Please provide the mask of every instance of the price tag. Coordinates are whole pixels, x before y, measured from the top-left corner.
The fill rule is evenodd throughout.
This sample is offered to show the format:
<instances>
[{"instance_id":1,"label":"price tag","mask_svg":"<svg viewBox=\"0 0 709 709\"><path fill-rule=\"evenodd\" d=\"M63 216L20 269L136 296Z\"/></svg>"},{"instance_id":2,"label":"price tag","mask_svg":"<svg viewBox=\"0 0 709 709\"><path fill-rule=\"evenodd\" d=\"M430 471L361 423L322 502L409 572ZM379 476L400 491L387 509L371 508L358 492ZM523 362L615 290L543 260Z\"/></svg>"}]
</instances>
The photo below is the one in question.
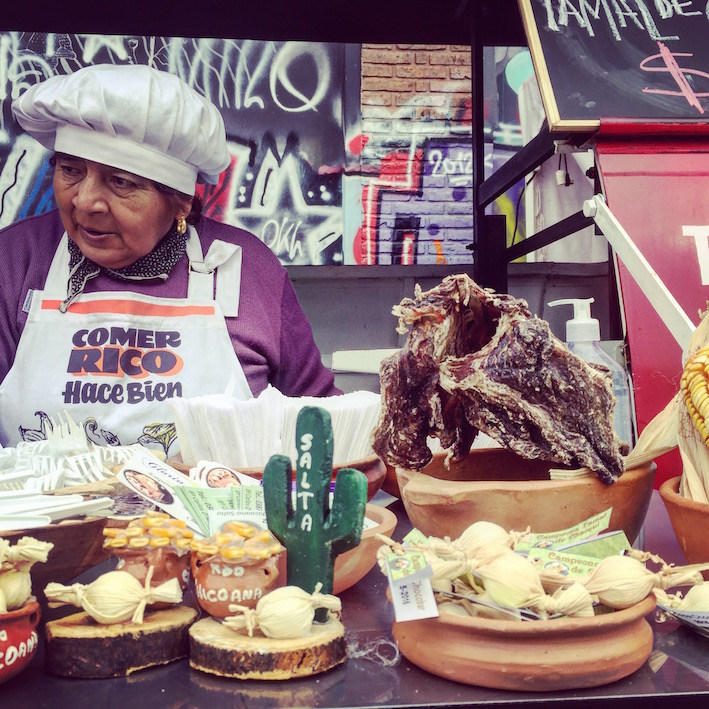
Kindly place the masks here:
<instances>
[{"instance_id":1,"label":"price tag","mask_svg":"<svg viewBox=\"0 0 709 709\"><path fill-rule=\"evenodd\" d=\"M439 615L437 606L431 585L432 569L427 563L423 554L418 551L410 550L400 554L389 553L386 558L386 563L388 579L397 622L436 617Z\"/></svg>"}]
</instances>

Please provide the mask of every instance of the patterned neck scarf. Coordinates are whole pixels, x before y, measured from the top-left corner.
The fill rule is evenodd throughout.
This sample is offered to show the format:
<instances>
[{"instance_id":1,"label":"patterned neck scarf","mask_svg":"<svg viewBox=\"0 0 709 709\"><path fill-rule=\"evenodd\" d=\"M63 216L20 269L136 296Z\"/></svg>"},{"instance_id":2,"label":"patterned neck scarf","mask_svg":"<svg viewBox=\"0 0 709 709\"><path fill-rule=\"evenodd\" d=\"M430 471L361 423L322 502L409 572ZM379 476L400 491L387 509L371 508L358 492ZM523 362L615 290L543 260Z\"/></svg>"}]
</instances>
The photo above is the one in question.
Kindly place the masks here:
<instances>
[{"instance_id":1,"label":"patterned neck scarf","mask_svg":"<svg viewBox=\"0 0 709 709\"><path fill-rule=\"evenodd\" d=\"M125 267L114 269L103 267L89 259L82 253L73 240L68 240L70 259L70 272L67 291L67 297L60 306L60 311L65 312L69 306L83 291L88 281L103 272L123 280L142 280L159 279L166 280L171 270L182 257L186 250L188 232L182 235L177 232L176 223L173 224L169 232L165 235L151 252Z\"/></svg>"}]
</instances>

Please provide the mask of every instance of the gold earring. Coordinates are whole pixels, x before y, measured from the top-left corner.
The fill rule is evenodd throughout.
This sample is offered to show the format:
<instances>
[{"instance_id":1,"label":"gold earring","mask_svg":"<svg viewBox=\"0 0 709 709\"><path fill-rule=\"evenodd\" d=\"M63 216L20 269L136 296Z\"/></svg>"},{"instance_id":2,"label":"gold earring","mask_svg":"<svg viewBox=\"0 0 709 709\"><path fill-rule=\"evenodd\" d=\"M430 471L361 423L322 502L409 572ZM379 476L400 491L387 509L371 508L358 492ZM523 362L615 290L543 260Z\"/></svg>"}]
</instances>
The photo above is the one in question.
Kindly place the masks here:
<instances>
[{"instance_id":1,"label":"gold earring","mask_svg":"<svg viewBox=\"0 0 709 709\"><path fill-rule=\"evenodd\" d=\"M187 230L187 223L185 217L181 215L177 220L176 228L179 235L184 235Z\"/></svg>"}]
</instances>

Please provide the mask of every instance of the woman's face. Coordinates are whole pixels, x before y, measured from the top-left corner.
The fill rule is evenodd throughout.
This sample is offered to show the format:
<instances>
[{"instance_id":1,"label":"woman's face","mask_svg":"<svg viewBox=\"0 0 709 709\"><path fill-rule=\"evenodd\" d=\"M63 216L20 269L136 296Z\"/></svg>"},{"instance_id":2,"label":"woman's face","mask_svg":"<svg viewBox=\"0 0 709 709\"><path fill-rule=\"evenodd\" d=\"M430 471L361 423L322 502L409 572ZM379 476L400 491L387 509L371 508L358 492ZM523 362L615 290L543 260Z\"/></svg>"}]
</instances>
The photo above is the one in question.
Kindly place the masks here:
<instances>
[{"instance_id":1,"label":"woman's face","mask_svg":"<svg viewBox=\"0 0 709 709\"><path fill-rule=\"evenodd\" d=\"M180 211L169 196L157 190L150 180L125 171L81 158L57 154L54 172L54 191L61 218L68 235L77 245L84 255L103 267L120 268L131 264L151 251L168 231L175 218L186 215L189 208Z\"/></svg>"}]
</instances>

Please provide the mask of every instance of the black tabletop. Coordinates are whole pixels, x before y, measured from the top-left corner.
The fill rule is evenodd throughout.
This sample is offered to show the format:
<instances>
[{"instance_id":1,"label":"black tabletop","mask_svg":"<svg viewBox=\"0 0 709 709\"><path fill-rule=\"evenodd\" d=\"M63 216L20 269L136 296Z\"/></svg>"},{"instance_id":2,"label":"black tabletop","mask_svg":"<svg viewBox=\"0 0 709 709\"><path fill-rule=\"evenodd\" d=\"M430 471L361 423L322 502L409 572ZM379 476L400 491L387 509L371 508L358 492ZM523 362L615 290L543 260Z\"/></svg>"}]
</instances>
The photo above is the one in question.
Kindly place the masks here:
<instances>
[{"instance_id":1,"label":"black tabletop","mask_svg":"<svg viewBox=\"0 0 709 709\"><path fill-rule=\"evenodd\" d=\"M674 699L683 707L706 706L709 701L709 639L673 621L659 623L652 619L655 638L652 656L637 672L618 682L598 688L558 692L527 693L481 688L444 679L423 671L400 656L391 636L393 612L385 597L386 579L376 567L361 582L341 594L348 655L346 663L328 672L307 678L284 681L256 681L225 679L191 669L187 660L140 671L126 678L88 680L53 677L44 672L43 642L31 664L21 673L0 687L1 707L52 707L129 709L143 705L156 709L242 707L261 709L277 707L494 707L534 706L558 703L565 709L576 707L661 707ZM643 546L670 562L684 563L660 497L655 491L643 531ZM401 520L393 537L400 540L410 528L402 505L398 500L391 508Z\"/></svg>"}]
</instances>

